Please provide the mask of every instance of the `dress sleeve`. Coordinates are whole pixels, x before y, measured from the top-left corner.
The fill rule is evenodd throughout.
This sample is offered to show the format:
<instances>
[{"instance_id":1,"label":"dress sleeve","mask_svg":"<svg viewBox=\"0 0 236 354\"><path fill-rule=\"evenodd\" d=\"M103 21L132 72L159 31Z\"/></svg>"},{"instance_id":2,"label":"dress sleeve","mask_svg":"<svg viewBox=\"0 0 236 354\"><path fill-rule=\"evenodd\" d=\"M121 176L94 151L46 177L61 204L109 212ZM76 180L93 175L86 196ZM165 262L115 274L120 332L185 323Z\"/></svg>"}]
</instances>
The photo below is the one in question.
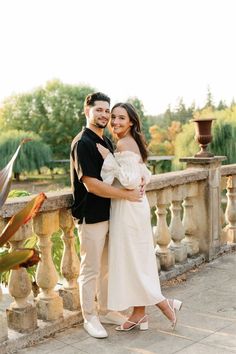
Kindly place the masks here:
<instances>
[{"instance_id":1,"label":"dress sleeve","mask_svg":"<svg viewBox=\"0 0 236 354\"><path fill-rule=\"evenodd\" d=\"M124 187L128 189L135 189L140 185L141 179L139 159L139 156L137 155L121 157L115 156L111 154L108 154L104 161L101 172L101 176L104 182L109 183L107 184L112 184L116 177Z\"/></svg>"},{"instance_id":2,"label":"dress sleeve","mask_svg":"<svg viewBox=\"0 0 236 354\"><path fill-rule=\"evenodd\" d=\"M151 175L152 175L150 170L149 170L145 164L142 164L142 177L144 178L146 186L150 181L151 179Z\"/></svg>"}]
</instances>

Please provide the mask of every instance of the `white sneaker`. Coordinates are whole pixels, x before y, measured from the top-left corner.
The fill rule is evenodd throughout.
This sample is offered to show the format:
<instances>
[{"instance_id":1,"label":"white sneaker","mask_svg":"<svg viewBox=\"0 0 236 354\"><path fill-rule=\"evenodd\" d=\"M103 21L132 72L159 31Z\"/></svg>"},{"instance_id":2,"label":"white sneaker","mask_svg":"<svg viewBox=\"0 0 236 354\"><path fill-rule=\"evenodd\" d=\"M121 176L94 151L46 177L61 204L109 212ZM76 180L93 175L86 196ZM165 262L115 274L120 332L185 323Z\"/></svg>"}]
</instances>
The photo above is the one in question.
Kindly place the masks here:
<instances>
[{"instance_id":1,"label":"white sneaker","mask_svg":"<svg viewBox=\"0 0 236 354\"><path fill-rule=\"evenodd\" d=\"M87 331L90 336L97 338L104 338L108 337L107 331L105 329L101 324L97 316L94 316L89 319L90 320L85 320L83 325L85 330Z\"/></svg>"},{"instance_id":2,"label":"white sneaker","mask_svg":"<svg viewBox=\"0 0 236 354\"><path fill-rule=\"evenodd\" d=\"M110 312L109 312L105 315L99 315L99 320L100 318L101 323L108 324L113 324L120 325L127 321L126 320L128 318L118 312L112 311Z\"/></svg>"}]
</instances>

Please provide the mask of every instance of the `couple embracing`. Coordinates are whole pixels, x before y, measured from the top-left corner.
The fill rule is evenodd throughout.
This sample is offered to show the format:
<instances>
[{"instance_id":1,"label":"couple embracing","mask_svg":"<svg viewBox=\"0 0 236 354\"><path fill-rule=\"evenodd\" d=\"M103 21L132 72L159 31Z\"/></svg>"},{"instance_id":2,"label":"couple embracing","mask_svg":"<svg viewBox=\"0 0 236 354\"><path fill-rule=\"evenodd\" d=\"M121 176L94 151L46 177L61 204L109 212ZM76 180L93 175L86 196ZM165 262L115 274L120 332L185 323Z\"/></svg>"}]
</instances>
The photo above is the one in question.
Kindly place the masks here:
<instances>
[{"instance_id":1,"label":"couple embracing","mask_svg":"<svg viewBox=\"0 0 236 354\"><path fill-rule=\"evenodd\" d=\"M129 103L117 103L110 111L110 97L100 92L87 95L84 104L84 111L87 122L86 128L75 137L71 146L71 177L74 201L72 211L80 241L80 250L81 266L79 278L80 300L85 330L92 336L96 338L104 338L108 336L103 324L117 324L116 330L123 331L129 331L135 328L142 330L148 330L148 318L145 312L146 306L156 305L170 321L173 329L176 325L176 310L180 310L182 303L178 300L170 300L165 298L161 291L154 250L149 206L145 191L145 186L150 180L150 173L145 164L147 157L146 145L141 129L140 119L134 107ZM114 153L112 142L104 134L104 129L110 121L110 130L116 141L116 149ZM119 312L133 308L128 318Z\"/></svg>"}]
</instances>

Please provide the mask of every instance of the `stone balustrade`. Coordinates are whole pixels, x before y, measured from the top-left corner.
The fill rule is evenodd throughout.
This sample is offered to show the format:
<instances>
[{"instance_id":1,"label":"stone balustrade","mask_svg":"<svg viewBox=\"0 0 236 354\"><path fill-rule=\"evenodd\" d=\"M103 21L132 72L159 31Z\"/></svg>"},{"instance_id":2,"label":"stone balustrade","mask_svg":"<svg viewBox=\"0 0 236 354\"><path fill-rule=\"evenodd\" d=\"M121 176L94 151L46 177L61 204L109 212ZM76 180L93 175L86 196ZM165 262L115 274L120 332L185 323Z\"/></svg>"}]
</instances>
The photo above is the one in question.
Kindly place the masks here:
<instances>
[{"instance_id":1,"label":"stone balustrade","mask_svg":"<svg viewBox=\"0 0 236 354\"><path fill-rule=\"evenodd\" d=\"M181 159L188 164L185 170L154 175L146 189L154 223L153 228L154 232L153 236L157 261L161 276L181 267L186 270L183 266L189 263L200 255L208 261L216 257L226 245L236 244L236 164L221 166L222 157L200 159L188 158ZM37 264L36 281L40 289L38 296L32 299L31 282L28 272L24 268L11 271L8 287L9 292L13 300L6 312L8 328L18 332L33 332L38 326L39 321L51 323L58 320L63 321L64 311L78 312L80 307L79 300L78 280L80 261L75 249L75 240L73 220L70 211L72 197L70 192L53 192L47 194L47 199L33 221L19 230L11 240L10 245L12 249L22 246L25 240L35 233L38 239L38 247L41 253L41 261ZM58 289L58 275L52 257L52 234L60 228L62 232L62 238L64 250L61 262L61 273L64 279L62 286ZM30 197L9 199L0 212L0 227L2 228L10 217L25 206ZM5 316L3 312L0 318L0 341L6 341L7 332ZM222 208L222 199L226 204L226 208Z\"/></svg>"}]
</instances>

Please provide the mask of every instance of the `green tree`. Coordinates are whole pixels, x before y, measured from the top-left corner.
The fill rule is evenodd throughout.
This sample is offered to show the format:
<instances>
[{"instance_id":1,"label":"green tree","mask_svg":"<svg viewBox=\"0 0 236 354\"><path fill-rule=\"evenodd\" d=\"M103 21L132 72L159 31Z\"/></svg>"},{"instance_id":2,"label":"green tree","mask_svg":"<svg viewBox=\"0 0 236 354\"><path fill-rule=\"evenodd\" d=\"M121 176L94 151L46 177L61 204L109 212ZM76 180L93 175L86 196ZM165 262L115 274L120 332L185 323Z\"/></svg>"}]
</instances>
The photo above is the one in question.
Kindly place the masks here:
<instances>
[{"instance_id":1,"label":"green tree","mask_svg":"<svg viewBox=\"0 0 236 354\"><path fill-rule=\"evenodd\" d=\"M207 92L206 103L204 107L204 108L211 107L213 110L215 107L213 101L213 96L211 92L209 85L207 88Z\"/></svg>"},{"instance_id":2,"label":"green tree","mask_svg":"<svg viewBox=\"0 0 236 354\"><path fill-rule=\"evenodd\" d=\"M226 103L224 102L226 101L220 100L217 107L217 110L225 110L227 107Z\"/></svg>"},{"instance_id":3,"label":"green tree","mask_svg":"<svg viewBox=\"0 0 236 354\"><path fill-rule=\"evenodd\" d=\"M210 145L210 150L217 156L221 155L222 156L226 156L227 160L222 162L224 163L222 164L229 164L236 163L236 123L233 124L229 122L223 122L219 121L219 123L214 126L213 131L213 140L211 144Z\"/></svg>"},{"instance_id":4,"label":"green tree","mask_svg":"<svg viewBox=\"0 0 236 354\"><path fill-rule=\"evenodd\" d=\"M141 101L136 97L131 97L126 101L132 104L136 109L139 115L142 125L142 130L144 134L145 138L148 144L148 141L149 143L151 137L149 131L149 126L147 118L144 113L144 107L142 101Z\"/></svg>"},{"instance_id":5,"label":"green tree","mask_svg":"<svg viewBox=\"0 0 236 354\"><path fill-rule=\"evenodd\" d=\"M212 131L213 138L211 143L208 149L216 155L226 156L227 160L223 162L223 164L236 163L236 106L222 110L216 110L215 109L213 113L213 108L208 106L197 113L200 118L214 116L216 119L213 124ZM194 139L195 132L193 123L183 125L182 133L178 134L175 140L175 156L174 165L176 170L182 167L182 164L179 163L179 158L186 156L193 156L199 149L198 143Z\"/></svg>"},{"instance_id":6,"label":"green tree","mask_svg":"<svg viewBox=\"0 0 236 354\"><path fill-rule=\"evenodd\" d=\"M188 123L182 126L182 131L176 136L175 141L175 158L172 163L173 169L176 170L182 169L184 165L183 164L179 162L179 158L183 157L192 156L199 150L199 148L194 138L195 134L194 125L193 123Z\"/></svg>"},{"instance_id":7,"label":"green tree","mask_svg":"<svg viewBox=\"0 0 236 354\"><path fill-rule=\"evenodd\" d=\"M2 133L0 137L0 169L4 167L10 159L12 155L12 151L16 150L17 147L24 138L33 140L23 145L21 149L21 153L15 163L13 168L13 172L18 180L20 173L24 172L28 172L32 171L37 170L39 171L41 167L46 166L50 163L52 154L49 146L43 142L41 138L36 134L32 132L28 132L12 130Z\"/></svg>"},{"instance_id":8,"label":"green tree","mask_svg":"<svg viewBox=\"0 0 236 354\"><path fill-rule=\"evenodd\" d=\"M160 127L161 126L164 128L166 128L171 125L171 123L174 119L174 113L171 108L171 104L170 106L169 104L165 112L164 113L160 123Z\"/></svg>"},{"instance_id":9,"label":"green tree","mask_svg":"<svg viewBox=\"0 0 236 354\"><path fill-rule=\"evenodd\" d=\"M5 129L21 129L25 131L32 131L40 135L42 138L51 148L55 158L68 158L70 150L70 145L73 138L82 128L87 123L83 111L83 105L86 95L95 90L88 86L84 86L66 85L57 80L53 80L48 82L45 87L40 87L36 89L31 93L16 95L10 97L4 101L2 109L0 112L0 121L3 120Z\"/></svg>"}]
</instances>

